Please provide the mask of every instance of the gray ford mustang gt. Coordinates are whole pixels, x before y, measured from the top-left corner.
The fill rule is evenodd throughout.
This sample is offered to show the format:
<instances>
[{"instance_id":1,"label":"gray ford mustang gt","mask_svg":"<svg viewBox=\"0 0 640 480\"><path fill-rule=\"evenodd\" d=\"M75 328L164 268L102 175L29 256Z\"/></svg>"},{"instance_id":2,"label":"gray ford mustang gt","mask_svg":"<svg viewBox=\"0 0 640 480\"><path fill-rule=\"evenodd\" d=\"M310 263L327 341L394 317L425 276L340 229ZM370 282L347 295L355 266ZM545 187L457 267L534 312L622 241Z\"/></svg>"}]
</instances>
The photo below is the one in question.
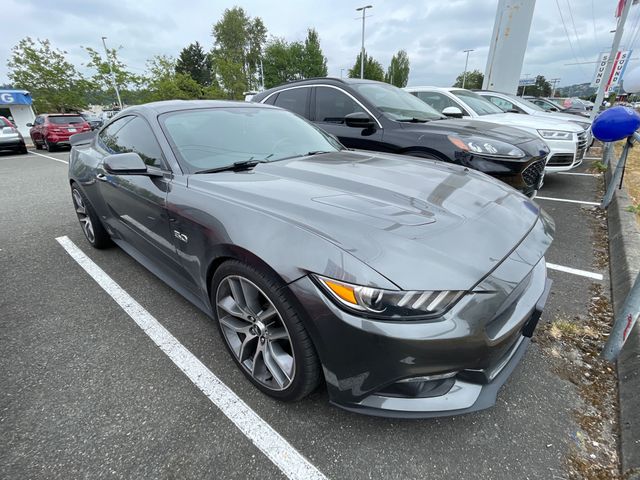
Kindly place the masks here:
<instances>
[{"instance_id":1,"label":"gray ford mustang gt","mask_svg":"<svg viewBox=\"0 0 640 480\"><path fill-rule=\"evenodd\" d=\"M258 389L280 400L300 400L325 381L331 402L348 410L380 416L425 417L466 413L494 405L498 391L523 356L541 314L549 289L544 255L552 240L554 223L536 204L510 187L479 172L443 162L381 153L347 150L331 136L295 114L269 105L214 101L168 101L127 108L97 131L73 136L68 173L73 203L87 241L101 249L113 242L214 319L234 361Z\"/></svg>"}]
</instances>

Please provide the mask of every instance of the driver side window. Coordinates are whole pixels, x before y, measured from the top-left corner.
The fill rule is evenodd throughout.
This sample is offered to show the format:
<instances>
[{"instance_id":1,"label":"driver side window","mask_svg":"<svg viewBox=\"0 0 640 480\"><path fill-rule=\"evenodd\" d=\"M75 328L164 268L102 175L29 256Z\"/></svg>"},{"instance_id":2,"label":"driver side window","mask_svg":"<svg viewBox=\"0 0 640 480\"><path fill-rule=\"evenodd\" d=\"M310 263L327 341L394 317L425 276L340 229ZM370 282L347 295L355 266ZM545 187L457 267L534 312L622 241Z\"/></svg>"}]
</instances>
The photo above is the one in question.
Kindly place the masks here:
<instances>
[{"instance_id":1,"label":"driver side window","mask_svg":"<svg viewBox=\"0 0 640 480\"><path fill-rule=\"evenodd\" d=\"M344 124L345 116L352 113L363 111L362 107L358 104L346 94L336 89L327 87L316 87L315 108L315 121L325 123Z\"/></svg>"}]
</instances>

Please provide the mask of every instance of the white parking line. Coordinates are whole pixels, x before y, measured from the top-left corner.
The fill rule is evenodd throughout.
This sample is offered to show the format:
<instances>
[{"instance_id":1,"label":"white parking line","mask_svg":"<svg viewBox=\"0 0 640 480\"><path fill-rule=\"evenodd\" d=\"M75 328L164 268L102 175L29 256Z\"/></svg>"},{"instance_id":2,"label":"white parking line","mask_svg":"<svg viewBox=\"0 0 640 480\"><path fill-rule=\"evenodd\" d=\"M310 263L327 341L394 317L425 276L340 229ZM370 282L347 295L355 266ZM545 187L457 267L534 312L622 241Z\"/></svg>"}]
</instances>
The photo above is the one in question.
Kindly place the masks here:
<instances>
[{"instance_id":1,"label":"white parking line","mask_svg":"<svg viewBox=\"0 0 640 480\"><path fill-rule=\"evenodd\" d=\"M603 275L598 273L577 269L550 263L547 262L546 264L549 269L560 271L576 275L594 279L599 280L603 280Z\"/></svg>"},{"instance_id":2,"label":"white parking line","mask_svg":"<svg viewBox=\"0 0 640 480\"><path fill-rule=\"evenodd\" d=\"M557 172L557 174L562 175L566 175L583 176L596 177L600 177L603 175L601 174L584 173L576 172Z\"/></svg>"},{"instance_id":3,"label":"white parking line","mask_svg":"<svg viewBox=\"0 0 640 480\"><path fill-rule=\"evenodd\" d=\"M598 202L583 201L567 199L556 198L537 196L534 198L537 200L543 200L554 201L570 203L582 204L587 205L598 206L601 204Z\"/></svg>"},{"instance_id":4,"label":"white parking line","mask_svg":"<svg viewBox=\"0 0 640 480\"><path fill-rule=\"evenodd\" d=\"M67 252L136 323L173 362L239 429L260 450L290 479L297 480L315 479L322 480L327 478L218 378L168 331L145 309L125 291L66 236L55 238Z\"/></svg>"},{"instance_id":5,"label":"white parking line","mask_svg":"<svg viewBox=\"0 0 640 480\"><path fill-rule=\"evenodd\" d=\"M47 158L59 162L66 164L68 164L68 161L61 159L56 158L51 156L42 154L35 152L29 152L32 154Z\"/></svg>"}]
</instances>

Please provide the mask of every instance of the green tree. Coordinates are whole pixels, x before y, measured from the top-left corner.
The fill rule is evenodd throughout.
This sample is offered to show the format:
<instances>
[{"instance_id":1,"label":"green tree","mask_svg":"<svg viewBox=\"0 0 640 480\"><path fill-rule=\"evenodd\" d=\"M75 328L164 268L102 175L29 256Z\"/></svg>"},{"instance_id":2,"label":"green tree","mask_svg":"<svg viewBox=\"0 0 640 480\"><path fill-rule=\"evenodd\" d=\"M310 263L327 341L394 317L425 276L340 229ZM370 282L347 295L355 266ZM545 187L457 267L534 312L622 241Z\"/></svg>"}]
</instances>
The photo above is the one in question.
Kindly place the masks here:
<instances>
[{"instance_id":1,"label":"green tree","mask_svg":"<svg viewBox=\"0 0 640 480\"><path fill-rule=\"evenodd\" d=\"M389 83L401 88L407 86L410 69L410 65L408 56L406 50L399 50L392 58L385 77L385 82Z\"/></svg>"},{"instance_id":2,"label":"green tree","mask_svg":"<svg viewBox=\"0 0 640 480\"><path fill-rule=\"evenodd\" d=\"M301 73L302 67L302 55L305 47L299 42L290 43L283 39L279 38L273 38L267 45L264 52L263 66L264 74L264 83L266 88L270 88L287 82L303 78Z\"/></svg>"},{"instance_id":3,"label":"green tree","mask_svg":"<svg viewBox=\"0 0 640 480\"><path fill-rule=\"evenodd\" d=\"M322 51L317 31L310 27L307 32L307 36L304 43L304 48L302 53L301 66L301 72L302 78L322 77L327 76L328 72L327 67L327 60Z\"/></svg>"},{"instance_id":4,"label":"green tree","mask_svg":"<svg viewBox=\"0 0 640 480\"><path fill-rule=\"evenodd\" d=\"M184 99L182 100L209 98L221 98L221 92L213 85L204 87L195 80L189 74L176 71L176 60L170 56L162 55L157 55L147 62L147 92L145 98L146 101L155 101L175 99Z\"/></svg>"},{"instance_id":5,"label":"green tree","mask_svg":"<svg viewBox=\"0 0 640 480\"><path fill-rule=\"evenodd\" d=\"M537 75L534 85L529 85L524 88L524 93L527 95L547 97L551 95L552 86L543 75ZM518 90L518 95L522 95L523 87L519 85Z\"/></svg>"},{"instance_id":6,"label":"green tree","mask_svg":"<svg viewBox=\"0 0 640 480\"><path fill-rule=\"evenodd\" d=\"M484 77L483 73L478 70L471 71L466 71L466 79L463 83L464 76L464 72L460 73L457 77L453 87L462 88L464 82L464 88L469 89L481 89L482 87Z\"/></svg>"},{"instance_id":7,"label":"green tree","mask_svg":"<svg viewBox=\"0 0 640 480\"><path fill-rule=\"evenodd\" d=\"M200 44L196 41L183 49L180 53L176 63L176 73L181 73L190 75L196 82L203 86L207 86L211 85L212 75L212 64L210 56L205 52Z\"/></svg>"},{"instance_id":8,"label":"green tree","mask_svg":"<svg viewBox=\"0 0 640 480\"><path fill-rule=\"evenodd\" d=\"M228 98L241 98L243 91L257 89L260 84L259 73L259 65L262 51L266 41L267 30L260 17L250 18L240 6L225 10L221 19L212 28L212 34L214 38L214 46L212 54L215 69L222 88Z\"/></svg>"},{"instance_id":9,"label":"green tree","mask_svg":"<svg viewBox=\"0 0 640 480\"><path fill-rule=\"evenodd\" d=\"M367 79L380 81L384 81L385 74L382 65L376 60L365 52L364 78ZM360 78L361 54L358 54L354 66L349 70L348 75L351 78Z\"/></svg>"},{"instance_id":10,"label":"green tree","mask_svg":"<svg viewBox=\"0 0 640 480\"><path fill-rule=\"evenodd\" d=\"M118 51L123 47L108 49L108 57L104 56L96 50L90 47L81 47L86 51L89 56L89 62L84 65L90 68L95 72L91 78L92 91L89 95L93 103L100 103L104 104L116 102L116 98L113 83L114 77L124 104L137 103L136 101L138 94L137 90L143 82L143 78L129 71L126 65L118 56ZM109 58L110 63L106 62Z\"/></svg>"},{"instance_id":11,"label":"green tree","mask_svg":"<svg viewBox=\"0 0 640 480\"><path fill-rule=\"evenodd\" d=\"M7 64L9 68L8 76L14 87L27 90L31 93L36 111L40 113L49 112L64 112L80 110L86 106L85 95L91 85L76 70L73 64L66 59L66 51L53 48L48 40L42 40L38 39L36 44L29 36L18 42L12 49L12 55Z\"/></svg>"}]
</instances>

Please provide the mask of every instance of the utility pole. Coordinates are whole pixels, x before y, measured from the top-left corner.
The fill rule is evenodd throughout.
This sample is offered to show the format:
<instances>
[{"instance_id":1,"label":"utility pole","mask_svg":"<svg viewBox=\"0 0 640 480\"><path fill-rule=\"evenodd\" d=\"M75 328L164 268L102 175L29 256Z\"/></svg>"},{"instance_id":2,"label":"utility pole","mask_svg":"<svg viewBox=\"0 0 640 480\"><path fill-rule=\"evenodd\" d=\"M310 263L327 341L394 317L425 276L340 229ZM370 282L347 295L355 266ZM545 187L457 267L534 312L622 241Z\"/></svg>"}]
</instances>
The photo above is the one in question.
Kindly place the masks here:
<instances>
[{"instance_id":1,"label":"utility pole","mask_svg":"<svg viewBox=\"0 0 640 480\"><path fill-rule=\"evenodd\" d=\"M523 83L523 88L521 97L523 98L525 94L526 86L526 82L524 85ZM528 80L528 77L532 74L523 74L525 78L525 80Z\"/></svg>"},{"instance_id":2,"label":"utility pole","mask_svg":"<svg viewBox=\"0 0 640 480\"><path fill-rule=\"evenodd\" d=\"M620 16L618 20L612 45L603 76L599 86L595 101L595 104L591 112L590 119L593 121L599 110L604 98L606 88L613 69L626 21L632 4L632 0L626 0Z\"/></svg>"},{"instance_id":3,"label":"utility pole","mask_svg":"<svg viewBox=\"0 0 640 480\"><path fill-rule=\"evenodd\" d=\"M468 50L463 50L464 53L466 53L466 57L464 70L463 77L462 87L463 89L465 88L466 80L467 69L468 65L469 53L475 50L473 49L466 49Z\"/></svg>"},{"instance_id":4,"label":"utility pole","mask_svg":"<svg viewBox=\"0 0 640 480\"><path fill-rule=\"evenodd\" d=\"M557 83L562 79L560 78L554 78L549 80L552 84L552 90L551 97L552 99L555 95L556 87Z\"/></svg>"},{"instance_id":5,"label":"utility pole","mask_svg":"<svg viewBox=\"0 0 640 480\"><path fill-rule=\"evenodd\" d=\"M362 36L361 53L361 57L360 78L363 79L364 77L364 73L365 51L364 45L365 25L365 13L367 8L372 8L372 5L369 5L357 8L356 11L362 11Z\"/></svg>"},{"instance_id":6,"label":"utility pole","mask_svg":"<svg viewBox=\"0 0 640 480\"><path fill-rule=\"evenodd\" d=\"M115 90L120 110L124 109L123 107L120 95L111 63L111 61L105 41L107 37L101 36L106 56L106 58L109 68L110 75L112 80L113 86Z\"/></svg>"}]
</instances>

